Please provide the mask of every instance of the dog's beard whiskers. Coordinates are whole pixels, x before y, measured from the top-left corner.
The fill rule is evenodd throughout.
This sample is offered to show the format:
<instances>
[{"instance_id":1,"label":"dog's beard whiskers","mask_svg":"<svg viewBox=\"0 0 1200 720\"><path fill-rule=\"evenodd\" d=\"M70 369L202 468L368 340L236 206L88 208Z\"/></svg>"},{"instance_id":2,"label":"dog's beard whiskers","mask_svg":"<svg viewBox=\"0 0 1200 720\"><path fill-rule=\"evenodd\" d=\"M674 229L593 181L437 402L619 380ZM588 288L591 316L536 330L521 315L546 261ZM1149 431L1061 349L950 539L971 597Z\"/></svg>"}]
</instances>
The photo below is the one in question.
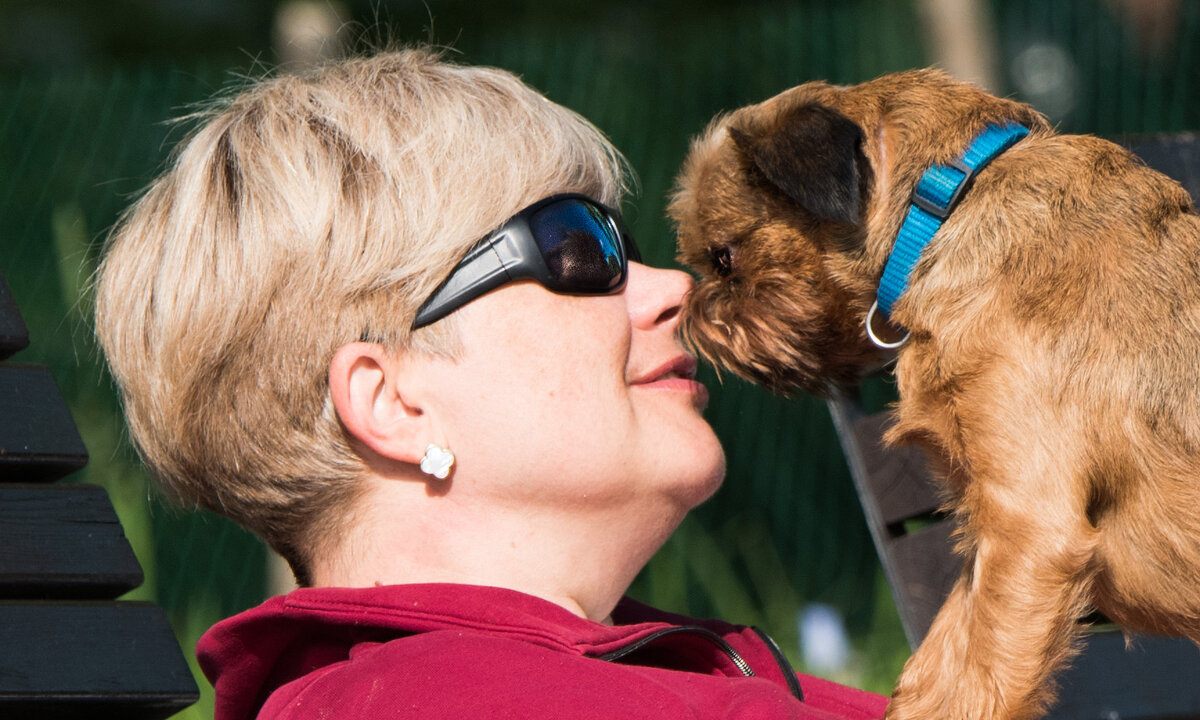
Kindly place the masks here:
<instances>
[{"instance_id":1,"label":"dog's beard whiskers","mask_svg":"<svg viewBox=\"0 0 1200 720\"><path fill-rule=\"evenodd\" d=\"M686 343L702 358L718 369L723 368L748 381L762 385L775 392L786 393L802 388L818 394L825 394L824 383L818 383L819 361L808 349L816 341L811 335L813 309L793 303L789 294L762 287L748 288L734 296L724 284L705 282L693 288L681 332Z\"/></svg>"}]
</instances>

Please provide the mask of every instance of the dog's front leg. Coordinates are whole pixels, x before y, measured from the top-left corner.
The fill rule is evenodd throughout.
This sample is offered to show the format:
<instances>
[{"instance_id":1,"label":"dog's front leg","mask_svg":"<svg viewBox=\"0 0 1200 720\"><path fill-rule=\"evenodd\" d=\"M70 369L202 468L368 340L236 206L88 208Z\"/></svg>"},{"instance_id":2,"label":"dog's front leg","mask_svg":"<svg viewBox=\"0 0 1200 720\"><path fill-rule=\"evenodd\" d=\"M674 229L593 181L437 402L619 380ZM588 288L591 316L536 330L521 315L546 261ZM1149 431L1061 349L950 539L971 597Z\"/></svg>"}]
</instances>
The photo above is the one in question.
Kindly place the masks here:
<instances>
[{"instance_id":1,"label":"dog's front leg","mask_svg":"<svg viewBox=\"0 0 1200 720\"><path fill-rule=\"evenodd\" d=\"M964 570L922 644L904 668L888 711L889 720L943 718L954 720L1020 719L1041 717L1053 698L1052 674L1072 656L1078 617L1086 611L1090 594L1095 529L1087 523L1085 514L1054 507L1054 495L1019 499L1010 484L986 488L977 481L966 517L965 537L970 550Z\"/></svg>"}]
</instances>

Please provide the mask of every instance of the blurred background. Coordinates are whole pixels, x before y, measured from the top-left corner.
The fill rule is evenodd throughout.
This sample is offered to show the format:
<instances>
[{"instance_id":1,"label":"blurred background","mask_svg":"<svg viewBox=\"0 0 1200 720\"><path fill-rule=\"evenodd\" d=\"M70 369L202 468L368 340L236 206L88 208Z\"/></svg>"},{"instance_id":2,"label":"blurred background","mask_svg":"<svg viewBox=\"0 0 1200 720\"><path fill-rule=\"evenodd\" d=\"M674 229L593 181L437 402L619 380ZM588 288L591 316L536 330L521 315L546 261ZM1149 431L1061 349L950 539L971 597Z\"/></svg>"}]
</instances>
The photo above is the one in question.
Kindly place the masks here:
<instances>
[{"instance_id":1,"label":"blurred background","mask_svg":"<svg viewBox=\"0 0 1200 720\"><path fill-rule=\"evenodd\" d=\"M209 625L287 587L259 541L219 517L164 506L128 445L113 391L91 337L88 283L103 238L120 211L161 168L188 125L172 122L218 91L327 57L393 42L429 42L449 47L462 61L510 68L554 100L588 115L627 154L642 182L625 211L649 263L673 265L673 238L662 208L689 141L715 115L813 78L851 84L890 71L935 64L997 92L1033 103L1065 131L1125 136L1200 128L1200 99L1189 92L1200 77L1200 2L1193 0L657 0L590 2L427 0L0 0L0 267L30 330L31 346L14 360L48 365L56 376L91 454L90 465L71 479L106 487L147 576L132 596L164 606L190 659L195 640ZM705 371L713 396L708 415L726 444L730 470L724 489L683 526L638 579L632 594L666 609L758 625L774 636L799 668L886 694L909 652L824 404L807 397L783 399ZM211 689L200 679L204 698L179 718L211 718Z\"/></svg>"}]
</instances>

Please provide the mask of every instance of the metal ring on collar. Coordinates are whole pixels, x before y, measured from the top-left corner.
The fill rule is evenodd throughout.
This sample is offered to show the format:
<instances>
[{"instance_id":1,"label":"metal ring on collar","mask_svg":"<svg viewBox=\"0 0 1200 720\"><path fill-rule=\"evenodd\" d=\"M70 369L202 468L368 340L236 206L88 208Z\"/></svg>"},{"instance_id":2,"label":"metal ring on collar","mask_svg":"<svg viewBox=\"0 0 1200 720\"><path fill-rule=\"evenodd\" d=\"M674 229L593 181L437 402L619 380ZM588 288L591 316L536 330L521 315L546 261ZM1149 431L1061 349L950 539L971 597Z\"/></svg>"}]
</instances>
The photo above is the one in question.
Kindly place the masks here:
<instances>
[{"instance_id":1,"label":"metal ring on collar","mask_svg":"<svg viewBox=\"0 0 1200 720\"><path fill-rule=\"evenodd\" d=\"M878 309L878 301L875 301L868 312L865 323L867 334L872 343L881 349L888 350L898 349L906 343L910 337L910 333L906 331L903 337L899 340L891 343L881 340L875 333L872 326L874 317Z\"/></svg>"}]
</instances>

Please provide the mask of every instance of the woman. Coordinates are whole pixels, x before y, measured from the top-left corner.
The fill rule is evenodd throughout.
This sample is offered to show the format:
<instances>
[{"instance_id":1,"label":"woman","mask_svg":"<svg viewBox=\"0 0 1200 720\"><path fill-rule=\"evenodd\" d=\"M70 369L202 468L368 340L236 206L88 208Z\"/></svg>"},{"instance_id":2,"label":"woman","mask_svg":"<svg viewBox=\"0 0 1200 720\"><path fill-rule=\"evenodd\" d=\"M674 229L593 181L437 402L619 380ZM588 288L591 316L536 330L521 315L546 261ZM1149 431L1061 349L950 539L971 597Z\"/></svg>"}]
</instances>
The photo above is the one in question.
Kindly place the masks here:
<instances>
[{"instance_id":1,"label":"woman","mask_svg":"<svg viewBox=\"0 0 1200 720\"><path fill-rule=\"evenodd\" d=\"M173 163L114 229L98 278L96 328L121 391L132 433L146 462L171 494L224 514L259 534L289 562L303 588L215 626L197 648L217 695L216 719L340 717L854 717L881 717L885 699L794 674L774 645L754 630L669 616L621 598L629 583L689 511L716 491L725 470L721 446L700 414L707 396L675 334L688 276L643 265L616 212L628 175L619 155L593 126L500 70L454 66L425 49L344 61L304 76L282 77L253 86L212 112L179 149Z\"/></svg>"}]
</instances>

